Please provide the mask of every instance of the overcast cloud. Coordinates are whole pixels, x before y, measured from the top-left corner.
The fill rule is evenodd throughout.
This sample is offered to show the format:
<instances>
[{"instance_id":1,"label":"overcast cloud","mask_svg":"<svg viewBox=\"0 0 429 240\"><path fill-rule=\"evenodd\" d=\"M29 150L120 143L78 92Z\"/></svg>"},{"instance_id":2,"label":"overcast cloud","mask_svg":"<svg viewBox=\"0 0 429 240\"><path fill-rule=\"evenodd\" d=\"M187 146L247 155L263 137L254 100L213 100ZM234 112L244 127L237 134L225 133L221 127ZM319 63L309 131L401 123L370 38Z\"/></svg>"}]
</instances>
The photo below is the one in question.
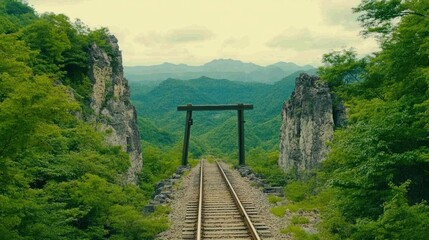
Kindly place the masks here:
<instances>
[{"instance_id":1,"label":"overcast cloud","mask_svg":"<svg viewBox=\"0 0 429 240\"><path fill-rule=\"evenodd\" d=\"M358 40L355 36L345 33L339 35L327 33L320 33L312 32L307 29L297 29L291 28L276 36L267 43L268 47L281 49L286 50L290 50L290 49L302 51L318 49L324 50L328 49L343 48L348 46L346 45L351 45Z\"/></svg>"},{"instance_id":2,"label":"overcast cloud","mask_svg":"<svg viewBox=\"0 0 429 240\"><path fill-rule=\"evenodd\" d=\"M164 33L154 32L144 33L136 37L136 41L144 44L145 45L150 47L156 45L161 45L169 47L172 47L177 44L181 45L187 43L202 42L214 38L214 33L206 28L199 26L190 26L183 28L170 30Z\"/></svg>"},{"instance_id":3,"label":"overcast cloud","mask_svg":"<svg viewBox=\"0 0 429 240\"><path fill-rule=\"evenodd\" d=\"M359 4L351 5L348 1L340 0L325 0L320 6L322 13L323 18L326 24L331 25L336 25L341 26L345 29L350 30L359 30L360 25L357 20L358 14L354 13L350 6L355 7ZM355 2L357 1L352 1Z\"/></svg>"},{"instance_id":4,"label":"overcast cloud","mask_svg":"<svg viewBox=\"0 0 429 240\"><path fill-rule=\"evenodd\" d=\"M107 27L117 36L122 51L125 65L151 65L165 62L193 64L201 64L217 58L231 58L266 65L281 61L290 61L300 64L308 64L319 65L323 54L329 51L353 47L362 55L367 54L377 49L377 43L372 39L364 39L359 36L360 28L351 9L359 4L360 0L266 0L262 1L250 0L186 0L181 1L173 0L156 1L152 0L80 0L76 1L28 0L29 4L35 7L37 12L47 12L64 13L72 19L79 18L92 28Z\"/></svg>"}]
</instances>

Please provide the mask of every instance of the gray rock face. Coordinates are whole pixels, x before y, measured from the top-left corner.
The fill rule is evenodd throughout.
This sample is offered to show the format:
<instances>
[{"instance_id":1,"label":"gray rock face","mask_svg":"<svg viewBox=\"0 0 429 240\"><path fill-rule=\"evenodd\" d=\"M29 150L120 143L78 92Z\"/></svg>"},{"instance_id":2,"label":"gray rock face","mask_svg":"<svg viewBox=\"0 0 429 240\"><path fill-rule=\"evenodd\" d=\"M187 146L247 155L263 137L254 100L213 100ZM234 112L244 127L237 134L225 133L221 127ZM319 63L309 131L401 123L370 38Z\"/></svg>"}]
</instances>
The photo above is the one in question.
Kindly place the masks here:
<instances>
[{"instance_id":1,"label":"gray rock face","mask_svg":"<svg viewBox=\"0 0 429 240\"><path fill-rule=\"evenodd\" d=\"M298 173L315 168L326 156L329 150L326 143L332 140L334 130L333 107L333 101L327 84L322 81L317 77L305 74L301 74L296 80L296 84L295 89L290 98L284 104L282 110L282 122L280 138L279 156L278 165L287 171L293 170Z\"/></svg>"},{"instance_id":2,"label":"gray rock face","mask_svg":"<svg viewBox=\"0 0 429 240\"><path fill-rule=\"evenodd\" d=\"M142 164L142 155L140 141L140 136L137 123L137 117L135 109L130 102L130 94L127 80L123 76L122 56L119 48L117 39L112 35L109 39L115 57L111 57L102 49L95 44L91 45L89 65L90 63L89 77L91 81L93 90L92 92L90 106L95 113L89 117L91 122L95 122L98 130L106 133L106 140L109 144L121 146L123 150L129 153L131 163L124 181L128 183L137 183L137 173L141 172Z\"/></svg>"}]
</instances>

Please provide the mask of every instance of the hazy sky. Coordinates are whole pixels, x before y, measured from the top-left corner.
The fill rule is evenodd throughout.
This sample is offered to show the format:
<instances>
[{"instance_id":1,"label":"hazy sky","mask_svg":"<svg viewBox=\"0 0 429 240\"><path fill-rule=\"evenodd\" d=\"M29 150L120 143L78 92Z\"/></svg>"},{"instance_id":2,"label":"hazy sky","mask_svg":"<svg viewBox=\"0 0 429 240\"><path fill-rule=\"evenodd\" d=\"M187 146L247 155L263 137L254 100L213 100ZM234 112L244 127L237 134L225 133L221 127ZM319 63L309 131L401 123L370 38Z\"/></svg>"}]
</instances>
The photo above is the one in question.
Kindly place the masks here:
<instances>
[{"instance_id":1,"label":"hazy sky","mask_svg":"<svg viewBox=\"0 0 429 240\"><path fill-rule=\"evenodd\" d=\"M360 27L351 9L358 4L360 0L27 0L39 13L47 12L64 13L73 20L80 19L92 28L107 27L118 39L123 55L124 65L151 65L167 62L197 65L219 58L229 58L266 65L281 61L290 61L300 64L320 65L322 54L330 51L353 47L362 55L377 50L377 43L372 39L364 39L359 36Z\"/></svg>"}]
</instances>

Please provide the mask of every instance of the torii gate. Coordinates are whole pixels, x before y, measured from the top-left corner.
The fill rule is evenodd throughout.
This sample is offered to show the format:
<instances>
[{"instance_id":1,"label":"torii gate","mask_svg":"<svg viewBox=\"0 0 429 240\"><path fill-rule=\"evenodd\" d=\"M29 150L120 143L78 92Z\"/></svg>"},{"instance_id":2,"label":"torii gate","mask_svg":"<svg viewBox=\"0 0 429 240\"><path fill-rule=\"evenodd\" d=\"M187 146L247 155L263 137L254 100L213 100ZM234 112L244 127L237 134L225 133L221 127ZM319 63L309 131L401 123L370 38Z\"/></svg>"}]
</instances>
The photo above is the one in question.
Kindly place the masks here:
<instances>
[{"instance_id":1,"label":"torii gate","mask_svg":"<svg viewBox=\"0 0 429 240\"><path fill-rule=\"evenodd\" d=\"M190 134L190 129L193 122L192 115L192 111L208 111L231 110L237 110L238 124L238 134L239 156L239 164L244 166L245 162L244 139L244 110L253 110L253 104L244 104L239 104L215 105L195 105L189 104L177 107L178 111L187 111L186 117L185 128L183 149L182 156L182 165L186 166L188 163L188 153Z\"/></svg>"}]
</instances>

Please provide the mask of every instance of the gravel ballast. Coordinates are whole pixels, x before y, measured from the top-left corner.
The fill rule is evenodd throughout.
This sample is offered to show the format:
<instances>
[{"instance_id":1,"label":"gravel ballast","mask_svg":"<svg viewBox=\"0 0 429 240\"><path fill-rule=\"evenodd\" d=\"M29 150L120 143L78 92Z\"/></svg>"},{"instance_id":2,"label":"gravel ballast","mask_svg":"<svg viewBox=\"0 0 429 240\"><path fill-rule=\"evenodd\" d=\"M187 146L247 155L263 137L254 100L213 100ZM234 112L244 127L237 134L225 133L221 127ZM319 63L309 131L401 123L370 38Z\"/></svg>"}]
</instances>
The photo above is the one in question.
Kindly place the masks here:
<instances>
[{"instance_id":1,"label":"gravel ballast","mask_svg":"<svg viewBox=\"0 0 429 240\"><path fill-rule=\"evenodd\" d=\"M262 190L252 185L250 181L246 178L241 177L238 171L232 169L229 165L222 163L222 166L225 170L232 184L236 190L239 197L242 201L250 201L253 203L265 225L269 227L272 233L272 239L292 239L290 236L280 233L280 230L286 228L288 223L288 218L279 218L270 213L271 206L267 199L267 195L262 192ZM188 202L196 201L198 197L198 187L199 165L191 169L189 173L183 177L181 182L176 185L172 197L171 210L169 217L171 224L170 229L158 235L157 240L171 240L182 239L182 230L184 226L187 207Z\"/></svg>"}]
</instances>

